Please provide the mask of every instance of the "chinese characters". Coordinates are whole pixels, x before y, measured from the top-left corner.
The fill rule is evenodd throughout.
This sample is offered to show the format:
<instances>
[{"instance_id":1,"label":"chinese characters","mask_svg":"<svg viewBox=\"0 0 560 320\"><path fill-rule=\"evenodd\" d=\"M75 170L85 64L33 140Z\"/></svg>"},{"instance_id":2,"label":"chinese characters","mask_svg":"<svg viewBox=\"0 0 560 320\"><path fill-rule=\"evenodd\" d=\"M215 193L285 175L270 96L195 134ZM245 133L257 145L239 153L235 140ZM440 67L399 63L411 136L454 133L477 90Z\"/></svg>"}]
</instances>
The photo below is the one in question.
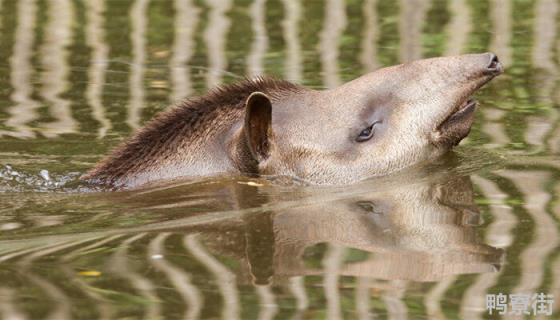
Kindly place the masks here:
<instances>
[{"instance_id":1,"label":"chinese characters","mask_svg":"<svg viewBox=\"0 0 560 320\"><path fill-rule=\"evenodd\" d=\"M486 307L489 313L492 314L496 312L501 315L509 314L512 315L552 315L552 308L554 300L553 295L541 293L530 294L528 293L519 293L506 295L502 293L496 294L486 294Z\"/></svg>"}]
</instances>

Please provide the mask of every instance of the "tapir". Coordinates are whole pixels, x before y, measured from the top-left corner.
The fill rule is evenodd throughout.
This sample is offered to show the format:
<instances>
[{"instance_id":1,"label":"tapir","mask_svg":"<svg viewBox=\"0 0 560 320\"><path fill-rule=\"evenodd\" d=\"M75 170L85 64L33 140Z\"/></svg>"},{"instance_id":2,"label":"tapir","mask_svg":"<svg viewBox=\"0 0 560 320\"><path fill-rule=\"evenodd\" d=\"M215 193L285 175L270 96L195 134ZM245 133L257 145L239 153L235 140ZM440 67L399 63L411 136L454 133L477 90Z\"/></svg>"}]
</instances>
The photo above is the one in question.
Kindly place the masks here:
<instances>
[{"instance_id":1,"label":"tapir","mask_svg":"<svg viewBox=\"0 0 560 320\"><path fill-rule=\"evenodd\" d=\"M504 70L495 53L483 53L425 59L376 70L333 89L314 90L282 80L261 77L215 88L202 96L188 99L156 116L83 176L82 180L115 188L133 188L152 182L184 178L196 178L223 175L281 176L290 177L313 184L344 185L375 176L386 175L418 163L429 161L445 153L467 136L472 126L477 102L470 97L474 92Z\"/></svg>"}]
</instances>

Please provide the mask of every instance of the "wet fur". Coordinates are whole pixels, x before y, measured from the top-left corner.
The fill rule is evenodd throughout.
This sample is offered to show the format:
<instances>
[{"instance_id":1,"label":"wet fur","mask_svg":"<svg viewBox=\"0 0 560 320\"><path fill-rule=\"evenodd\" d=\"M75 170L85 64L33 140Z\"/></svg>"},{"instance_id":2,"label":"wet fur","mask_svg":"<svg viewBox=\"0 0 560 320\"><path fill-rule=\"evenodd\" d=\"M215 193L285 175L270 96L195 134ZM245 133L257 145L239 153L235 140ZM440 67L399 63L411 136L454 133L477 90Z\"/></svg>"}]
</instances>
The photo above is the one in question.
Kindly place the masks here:
<instances>
[{"instance_id":1,"label":"wet fur","mask_svg":"<svg viewBox=\"0 0 560 320\"><path fill-rule=\"evenodd\" d=\"M273 99L285 92L301 91L301 87L286 81L267 78L256 78L216 88L202 96L185 100L169 110L162 112L118 147L108 156L81 178L90 182L114 186L125 184L127 179L132 178L136 174L157 167L159 163L164 161L185 149L193 153L209 139L221 133L225 134L232 124L243 119L245 102L251 93L259 91L268 95Z\"/></svg>"}]
</instances>

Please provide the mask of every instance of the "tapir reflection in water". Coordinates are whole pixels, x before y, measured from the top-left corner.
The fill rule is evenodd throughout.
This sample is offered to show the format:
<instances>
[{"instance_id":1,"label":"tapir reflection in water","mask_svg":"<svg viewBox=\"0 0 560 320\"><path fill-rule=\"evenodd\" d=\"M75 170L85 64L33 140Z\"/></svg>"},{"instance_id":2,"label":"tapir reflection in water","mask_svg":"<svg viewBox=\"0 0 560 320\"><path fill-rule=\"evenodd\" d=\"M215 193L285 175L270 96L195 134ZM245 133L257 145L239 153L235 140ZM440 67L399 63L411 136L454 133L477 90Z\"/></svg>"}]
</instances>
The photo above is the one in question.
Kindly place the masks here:
<instances>
[{"instance_id":1,"label":"tapir reflection in water","mask_svg":"<svg viewBox=\"0 0 560 320\"><path fill-rule=\"evenodd\" d=\"M174 108L162 113L126 141L81 179L114 187L136 187L153 181L235 174L286 176L298 178L312 184L349 184L369 177L386 175L412 165L434 159L458 144L470 132L477 103L469 97L478 89L504 70L494 53L485 53L426 59L381 69L358 78L334 89L319 91L309 89L284 81L261 78L249 80L215 89L203 96L184 101Z\"/></svg>"},{"instance_id":2,"label":"tapir reflection in water","mask_svg":"<svg viewBox=\"0 0 560 320\"><path fill-rule=\"evenodd\" d=\"M214 256L225 256L237 259L239 268L235 270L240 282L281 283L291 276L314 275L335 272L341 275L391 280L438 281L448 276L459 274L497 272L503 262L503 250L483 244L480 232L481 217L473 198L473 189L469 177L446 172L439 174L428 173L418 179L410 179L410 176L389 179L390 184L380 186L378 181L365 181L344 188L343 192L325 193L324 188L300 187L291 192L271 186L258 188L239 184L233 181L229 184L188 184L183 188L174 188L175 199L169 197L170 189L159 190L132 196L131 202L152 208L154 203L164 208L166 216L172 212L183 217L190 211L189 202L200 211L200 198L215 199L215 205L205 209L231 214L205 218L203 214L149 226L144 231L167 231L185 233L187 238L196 236ZM328 258L333 250L338 252L338 260ZM185 201L184 194L189 194L190 201ZM255 212L254 208L267 208ZM161 198L167 199L163 206Z\"/></svg>"}]
</instances>

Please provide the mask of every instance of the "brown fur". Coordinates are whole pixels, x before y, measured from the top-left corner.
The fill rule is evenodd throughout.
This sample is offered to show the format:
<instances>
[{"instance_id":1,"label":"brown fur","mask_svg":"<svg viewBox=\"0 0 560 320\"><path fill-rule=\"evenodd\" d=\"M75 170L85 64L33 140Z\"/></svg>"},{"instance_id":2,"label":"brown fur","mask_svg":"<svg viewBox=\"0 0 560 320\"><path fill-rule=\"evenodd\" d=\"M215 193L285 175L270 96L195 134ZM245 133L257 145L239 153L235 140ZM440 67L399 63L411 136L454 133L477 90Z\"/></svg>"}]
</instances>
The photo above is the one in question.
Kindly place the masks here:
<instances>
[{"instance_id":1,"label":"brown fur","mask_svg":"<svg viewBox=\"0 0 560 320\"><path fill-rule=\"evenodd\" d=\"M118 147L107 157L81 178L90 182L107 184L115 186L121 184L123 179L138 172L149 168L178 152L181 148L202 143L212 135L235 121L242 120L245 102L249 95L255 91L259 91L267 94L273 98L282 92L301 90L299 86L286 81L260 77L255 79L249 79L236 83L216 88L210 91L205 95L185 100L169 110L162 112Z\"/></svg>"}]
</instances>

